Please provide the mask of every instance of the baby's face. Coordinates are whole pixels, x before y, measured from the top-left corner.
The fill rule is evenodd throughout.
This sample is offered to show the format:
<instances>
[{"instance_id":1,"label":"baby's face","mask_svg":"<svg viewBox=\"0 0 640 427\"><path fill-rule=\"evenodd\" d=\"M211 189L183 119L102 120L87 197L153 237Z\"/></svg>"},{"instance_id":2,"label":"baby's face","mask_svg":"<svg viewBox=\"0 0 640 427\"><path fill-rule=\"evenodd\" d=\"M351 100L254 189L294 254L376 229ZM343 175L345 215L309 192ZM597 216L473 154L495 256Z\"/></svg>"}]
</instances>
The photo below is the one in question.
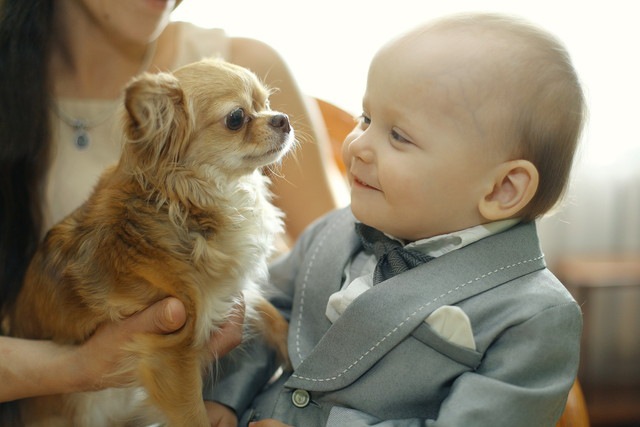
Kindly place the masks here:
<instances>
[{"instance_id":1,"label":"baby's face","mask_svg":"<svg viewBox=\"0 0 640 427\"><path fill-rule=\"evenodd\" d=\"M360 123L343 143L343 154L351 187L351 207L358 219L387 233L410 241L459 230L484 222L478 211L478 202L491 188L490 173L504 158L497 150L491 130L485 124L485 117L493 113L484 101L488 95L480 71L468 69L475 55L480 54L472 42L450 35L438 33L415 40L387 45L374 59L370 68Z\"/></svg>"}]
</instances>

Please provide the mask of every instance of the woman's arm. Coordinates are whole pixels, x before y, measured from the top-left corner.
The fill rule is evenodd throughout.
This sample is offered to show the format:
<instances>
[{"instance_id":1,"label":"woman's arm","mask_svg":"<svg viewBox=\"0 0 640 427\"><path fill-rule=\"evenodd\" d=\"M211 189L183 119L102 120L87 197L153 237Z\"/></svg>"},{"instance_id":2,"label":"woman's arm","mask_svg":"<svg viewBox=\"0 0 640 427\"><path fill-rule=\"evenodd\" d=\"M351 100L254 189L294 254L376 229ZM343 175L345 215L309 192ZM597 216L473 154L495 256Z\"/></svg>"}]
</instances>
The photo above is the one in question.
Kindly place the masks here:
<instances>
[{"instance_id":1,"label":"woman's arm","mask_svg":"<svg viewBox=\"0 0 640 427\"><path fill-rule=\"evenodd\" d=\"M0 402L8 401L33 396L69 392L74 390L74 382L76 378L76 367L72 365L73 355L73 348L60 346L48 341L39 341L5 337L0 337Z\"/></svg>"},{"instance_id":2,"label":"woman's arm","mask_svg":"<svg viewBox=\"0 0 640 427\"><path fill-rule=\"evenodd\" d=\"M30 340L7 337L0 337L0 402L35 396L100 389L126 383L132 372L128 372L119 377L107 376L118 368L119 362L126 354L120 349L137 333L168 334L178 329L185 323L185 310L181 302L174 298L167 298L121 322L114 322L101 326L89 340L80 346L62 346L49 341ZM212 336L210 346L212 353L222 356L240 343L242 338L242 323L244 311L242 306L223 327Z\"/></svg>"},{"instance_id":3,"label":"woman's arm","mask_svg":"<svg viewBox=\"0 0 640 427\"><path fill-rule=\"evenodd\" d=\"M348 197L344 180L333 160L328 136L317 105L302 94L287 66L277 52L266 44L253 39L231 38L230 62L246 67L256 73L269 87L278 89L270 98L272 108L289 115L300 145L294 154L286 157L283 163L280 176L273 176L273 190L276 196L275 202L286 214L286 227L288 236L295 240L308 224L328 211L347 203Z\"/></svg>"}]
</instances>

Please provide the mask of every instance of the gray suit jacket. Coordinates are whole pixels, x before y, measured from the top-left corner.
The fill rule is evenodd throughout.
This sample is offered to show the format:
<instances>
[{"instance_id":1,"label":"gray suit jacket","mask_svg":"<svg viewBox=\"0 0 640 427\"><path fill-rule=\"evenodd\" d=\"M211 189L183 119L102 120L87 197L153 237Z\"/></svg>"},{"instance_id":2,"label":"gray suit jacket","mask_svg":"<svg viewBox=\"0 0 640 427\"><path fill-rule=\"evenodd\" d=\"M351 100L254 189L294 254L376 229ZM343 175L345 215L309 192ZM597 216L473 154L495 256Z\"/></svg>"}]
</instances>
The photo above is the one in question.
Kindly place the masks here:
<instances>
[{"instance_id":1,"label":"gray suit jacket","mask_svg":"<svg viewBox=\"0 0 640 427\"><path fill-rule=\"evenodd\" d=\"M261 389L272 373L272 360L258 342L225 361L215 390L204 395L236 409L244 426L249 419L274 418L298 427L329 425L336 426L553 426L561 414L577 371L582 320L580 309L561 283L547 270L539 247L535 223L523 224L450 253L379 284L357 298L333 325L326 317L325 310L329 296L340 289L344 267L352 255L362 248L354 231L355 220L348 208L334 212L317 222L306 231L290 254L272 266L271 281L278 291L271 299L290 317L289 350L293 370ZM442 339L423 319L442 305L457 305L469 316L477 350L462 347Z\"/></svg>"}]
</instances>

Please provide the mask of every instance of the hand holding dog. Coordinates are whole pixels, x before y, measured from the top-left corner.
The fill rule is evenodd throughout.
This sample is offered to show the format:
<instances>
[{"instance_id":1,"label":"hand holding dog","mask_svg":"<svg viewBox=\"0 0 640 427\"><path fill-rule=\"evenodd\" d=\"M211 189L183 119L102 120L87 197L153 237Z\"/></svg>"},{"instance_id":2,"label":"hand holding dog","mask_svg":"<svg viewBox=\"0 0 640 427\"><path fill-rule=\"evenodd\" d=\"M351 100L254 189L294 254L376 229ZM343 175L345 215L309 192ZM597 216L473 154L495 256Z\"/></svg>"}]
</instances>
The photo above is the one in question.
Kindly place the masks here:
<instances>
[{"instance_id":1,"label":"hand holding dog","mask_svg":"<svg viewBox=\"0 0 640 427\"><path fill-rule=\"evenodd\" d=\"M249 422L249 427L294 427L289 425L285 424L280 421L273 419L267 419L259 421L250 423Z\"/></svg>"},{"instance_id":2,"label":"hand holding dog","mask_svg":"<svg viewBox=\"0 0 640 427\"><path fill-rule=\"evenodd\" d=\"M129 370L118 376L109 375L119 368L119 363L126 355L122 348L136 333L168 334L176 331L182 327L187 319L184 306L178 299L170 297L160 301L146 309L120 322L114 322L101 326L90 339L78 348L75 354L78 384L76 390L88 391L120 386L128 384L135 374ZM228 321L217 331L212 335L209 344L211 352L217 357L221 357L241 343L244 315L244 303L240 303L238 307L233 310Z\"/></svg>"},{"instance_id":3,"label":"hand holding dog","mask_svg":"<svg viewBox=\"0 0 640 427\"><path fill-rule=\"evenodd\" d=\"M204 402L207 408L207 413L212 427L237 427L238 423L236 414L229 408L217 402L208 402ZM292 427L292 426L285 424L280 421L273 419L267 419L249 423L249 427Z\"/></svg>"},{"instance_id":4,"label":"hand holding dog","mask_svg":"<svg viewBox=\"0 0 640 427\"><path fill-rule=\"evenodd\" d=\"M124 353L118 349L128 341L133 333L144 332L163 334L171 333L181 328L186 319L184 305L176 298L167 298L121 322L105 324L96 331L92 338L80 346L61 346L49 341L39 341L25 340L1 336L0 349L1 356L0 375L4 381L0 389L0 402L50 394L84 391L107 387L112 383L102 380L114 370ZM209 343L210 353L221 357L241 343L244 315L244 302L240 302L235 308L226 323L212 335ZM119 382L127 382L130 378L119 378Z\"/></svg>"},{"instance_id":5,"label":"hand holding dog","mask_svg":"<svg viewBox=\"0 0 640 427\"><path fill-rule=\"evenodd\" d=\"M227 407L217 402L209 401L205 401L205 405L207 413L208 418L210 422L211 427L237 427L238 423L237 416L234 411Z\"/></svg>"}]
</instances>

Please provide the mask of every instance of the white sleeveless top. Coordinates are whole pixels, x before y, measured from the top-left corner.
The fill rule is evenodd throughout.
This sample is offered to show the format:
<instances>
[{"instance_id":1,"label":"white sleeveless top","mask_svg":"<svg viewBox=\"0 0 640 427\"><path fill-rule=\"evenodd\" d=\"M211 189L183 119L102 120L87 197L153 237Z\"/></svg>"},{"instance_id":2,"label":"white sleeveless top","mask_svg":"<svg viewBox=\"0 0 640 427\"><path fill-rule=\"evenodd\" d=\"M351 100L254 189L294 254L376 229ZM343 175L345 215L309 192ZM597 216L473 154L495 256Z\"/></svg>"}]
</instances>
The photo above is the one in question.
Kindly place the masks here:
<instances>
[{"instance_id":1,"label":"white sleeveless top","mask_svg":"<svg viewBox=\"0 0 640 427\"><path fill-rule=\"evenodd\" d=\"M111 100L94 100L61 98L56 100L61 111L71 117L83 118L90 122L95 121L95 126L88 130L90 141L86 147L80 149L75 143L75 130L61 119L53 110L50 114L52 126L52 161L47 181L45 213L46 217L45 231L62 219L86 200L96 183L99 176L105 168L117 162L120 156L121 135L121 99ZM189 23L180 22L172 24L177 26L177 55L172 70L207 57L217 56L228 59L229 40L223 30L199 28Z\"/></svg>"}]
</instances>

